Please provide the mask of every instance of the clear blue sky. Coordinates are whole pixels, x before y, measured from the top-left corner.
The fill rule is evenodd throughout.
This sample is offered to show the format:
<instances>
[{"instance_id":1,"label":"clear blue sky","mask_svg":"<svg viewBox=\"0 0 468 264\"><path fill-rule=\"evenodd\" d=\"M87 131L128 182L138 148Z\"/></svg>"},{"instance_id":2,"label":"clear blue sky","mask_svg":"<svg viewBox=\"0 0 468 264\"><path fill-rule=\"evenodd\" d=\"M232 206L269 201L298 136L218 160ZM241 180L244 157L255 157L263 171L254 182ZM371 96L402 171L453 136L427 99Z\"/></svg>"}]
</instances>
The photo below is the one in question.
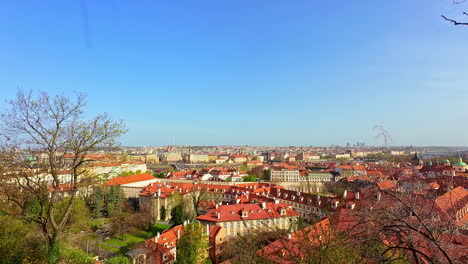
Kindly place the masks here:
<instances>
[{"instance_id":1,"label":"clear blue sky","mask_svg":"<svg viewBox=\"0 0 468 264\"><path fill-rule=\"evenodd\" d=\"M210 145L233 144L268 145L325 145L361 141L371 144L382 144L374 139L373 124L383 124L393 136L393 144L434 145L468 145L468 27L455 27L441 20L441 13L462 20L463 6L468 12L468 4L453 7L450 0L332 0L322 1L300 0L231 0L143 1L117 0L113 1L67 0L17 0L0 2L0 102L12 98L18 88L70 93L74 90L88 93L88 114L106 112L126 122L129 132L123 139L123 145L155 145L170 144L174 135L177 144Z\"/></svg>"}]
</instances>

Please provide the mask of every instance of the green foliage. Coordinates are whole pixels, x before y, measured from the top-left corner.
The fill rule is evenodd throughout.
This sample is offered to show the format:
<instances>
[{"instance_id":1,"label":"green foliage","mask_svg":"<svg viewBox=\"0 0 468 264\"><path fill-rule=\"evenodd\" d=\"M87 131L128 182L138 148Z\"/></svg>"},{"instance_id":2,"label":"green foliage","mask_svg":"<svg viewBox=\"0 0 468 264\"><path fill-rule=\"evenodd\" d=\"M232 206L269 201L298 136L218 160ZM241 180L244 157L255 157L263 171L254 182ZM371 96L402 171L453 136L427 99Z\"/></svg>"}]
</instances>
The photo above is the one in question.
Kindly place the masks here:
<instances>
[{"instance_id":1,"label":"green foliage","mask_svg":"<svg viewBox=\"0 0 468 264\"><path fill-rule=\"evenodd\" d=\"M60 263L75 264L90 264L94 263L94 262L93 258L80 249L72 247L67 245L68 246L63 246L60 250Z\"/></svg>"},{"instance_id":2,"label":"green foliage","mask_svg":"<svg viewBox=\"0 0 468 264\"><path fill-rule=\"evenodd\" d=\"M143 172L139 169L135 171L135 174L141 174Z\"/></svg>"},{"instance_id":3,"label":"green foliage","mask_svg":"<svg viewBox=\"0 0 468 264\"><path fill-rule=\"evenodd\" d=\"M166 211L167 211L165 207L166 206L161 206L160 209L160 218L161 220L165 220L166 218Z\"/></svg>"},{"instance_id":4,"label":"green foliage","mask_svg":"<svg viewBox=\"0 0 468 264\"><path fill-rule=\"evenodd\" d=\"M34 229L34 225L14 218L9 216L0 216L0 263L13 264L25 262L30 263L39 263L43 262L44 250L42 241L42 237L36 237L33 235L38 233Z\"/></svg>"},{"instance_id":5,"label":"green foliage","mask_svg":"<svg viewBox=\"0 0 468 264\"><path fill-rule=\"evenodd\" d=\"M73 201L69 219L67 223L68 223L68 228L81 227L89 217L90 214L88 208L83 200L79 198L75 198ZM70 197L66 197L56 204L55 216L58 218L61 218L65 212L65 209L71 198Z\"/></svg>"},{"instance_id":6,"label":"green foliage","mask_svg":"<svg viewBox=\"0 0 468 264\"><path fill-rule=\"evenodd\" d=\"M228 177L228 179L227 177L225 181L228 182L232 182L232 178L230 177Z\"/></svg>"},{"instance_id":7,"label":"green foliage","mask_svg":"<svg viewBox=\"0 0 468 264\"><path fill-rule=\"evenodd\" d=\"M98 218L103 216L112 217L122 212L123 203L125 202L125 198L123 192L119 186L96 186L93 193L91 201L89 202L89 206L91 214L94 218Z\"/></svg>"},{"instance_id":8,"label":"green foliage","mask_svg":"<svg viewBox=\"0 0 468 264\"><path fill-rule=\"evenodd\" d=\"M240 166L239 167L240 171L247 172L248 171L248 167L246 165L242 165Z\"/></svg>"},{"instance_id":9,"label":"green foliage","mask_svg":"<svg viewBox=\"0 0 468 264\"><path fill-rule=\"evenodd\" d=\"M257 181L257 177L256 177L253 175L248 175L244 177L243 176L243 180L246 182L255 182Z\"/></svg>"},{"instance_id":10,"label":"green foliage","mask_svg":"<svg viewBox=\"0 0 468 264\"><path fill-rule=\"evenodd\" d=\"M207 263L212 263L208 257L207 252L209 246L208 239L206 235L206 231L197 221L192 223L188 224L184 227L184 233L178 241L177 252L177 264L184 264Z\"/></svg>"},{"instance_id":11,"label":"green foliage","mask_svg":"<svg viewBox=\"0 0 468 264\"><path fill-rule=\"evenodd\" d=\"M112 218L111 226L111 230L113 234L113 236L118 237L122 240L124 240L124 235L129 229L130 228L129 223L129 216L131 216L127 213L122 212Z\"/></svg>"},{"instance_id":12,"label":"green foliage","mask_svg":"<svg viewBox=\"0 0 468 264\"><path fill-rule=\"evenodd\" d=\"M102 213L104 205L104 192L102 187L100 186L96 186L93 193L92 198L92 199L89 206L91 211L91 213L94 218L98 218L102 216Z\"/></svg>"},{"instance_id":13,"label":"green foliage","mask_svg":"<svg viewBox=\"0 0 468 264\"><path fill-rule=\"evenodd\" d=\"M183 207L182 205L178 205L174 207L171 212L171 218L170 222L174 225L178 225L183 223L184 219L184 212Z\"/></svg>"},{"instance_id":14,"label":"green foliage","mask_svg":"<svg viewBox=\"0 0 468 264\"><path fill-rule=\"evenodd\" d=\"M153 176L157 178L165 178L165 174L161 172L162 173L154 173Z\"/></svg>"},{"instance_id":15,"label":"green foliage","mask_svg":"<svg viewBox=\"0 0 468 264\"><path fill-rule=\"evenodd\" d=\"M268 181L269 181L271 177L270 178L271 173L270 169L265 170L263 172L263 176L262 174L261 180Z\"/></svg>"},{"instance_id":16,"label":"green foliage","mask_svg":"<svg viewBox=\"0 0 468 264\"><path fill-rule=\"evenodd\" d=\"M110 258L104 263L109 264L130 264L130 262L128 258L123 256L118 256Z\"/></svg>"}]
</instances>

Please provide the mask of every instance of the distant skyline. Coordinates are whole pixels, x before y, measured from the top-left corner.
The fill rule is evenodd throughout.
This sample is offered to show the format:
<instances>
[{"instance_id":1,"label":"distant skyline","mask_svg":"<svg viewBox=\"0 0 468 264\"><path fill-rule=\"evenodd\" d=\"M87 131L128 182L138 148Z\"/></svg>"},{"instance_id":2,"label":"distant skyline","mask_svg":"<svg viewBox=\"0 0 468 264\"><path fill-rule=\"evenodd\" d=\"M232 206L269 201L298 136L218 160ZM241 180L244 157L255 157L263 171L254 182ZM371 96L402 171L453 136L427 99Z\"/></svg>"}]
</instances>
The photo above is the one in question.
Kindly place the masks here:
<instances>
[{"instance_id":1,"label":"distant skyline","mask_svg":"<svg viewBox=\"0 0 468 264\"><path fill-rule=\"evenodd\" d=\"M174 136L176 145L261 145L265 146L312 145L325 146L361 142L371 145L382 145L382 140L375 139L374 125L382 124L393 137L392 145L437 146L468 146L468 48L468 27L454 26L443 20L440 15L462 20L462 11L468 11L468 3L454 6L451 0L331 1L240 0L234 1L199 0L195 1L60 1L19 0L0 2L0 74L0 102L13 98L18 88L71 95L73 90L88 93L87 115L105 112L125 122L129 131L122 139L122 145L142 146L171 145Z\"/></svg>"}]
</instances>

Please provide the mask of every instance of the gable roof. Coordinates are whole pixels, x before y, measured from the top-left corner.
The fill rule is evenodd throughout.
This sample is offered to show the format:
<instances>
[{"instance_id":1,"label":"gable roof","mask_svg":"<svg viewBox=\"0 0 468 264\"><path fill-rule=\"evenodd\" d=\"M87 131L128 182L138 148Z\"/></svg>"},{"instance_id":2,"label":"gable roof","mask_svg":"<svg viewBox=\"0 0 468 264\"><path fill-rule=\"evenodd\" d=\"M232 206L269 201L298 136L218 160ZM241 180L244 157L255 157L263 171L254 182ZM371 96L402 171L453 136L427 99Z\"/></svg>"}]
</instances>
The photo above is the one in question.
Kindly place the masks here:
<instances>
[{"instance_id":1,"label":"gable roof","mask_svg":"<svg viewBox=\"0 0 468 264\"><path fill-rule=\"evenodd\" d=\"M143 173L145 174L138 174L126 176L118 177L116 177L106 182L104 185L110 186L115 185L120 185L150 180L155 179L155 177L147 173Z\"/></svg>"}]
</instances>

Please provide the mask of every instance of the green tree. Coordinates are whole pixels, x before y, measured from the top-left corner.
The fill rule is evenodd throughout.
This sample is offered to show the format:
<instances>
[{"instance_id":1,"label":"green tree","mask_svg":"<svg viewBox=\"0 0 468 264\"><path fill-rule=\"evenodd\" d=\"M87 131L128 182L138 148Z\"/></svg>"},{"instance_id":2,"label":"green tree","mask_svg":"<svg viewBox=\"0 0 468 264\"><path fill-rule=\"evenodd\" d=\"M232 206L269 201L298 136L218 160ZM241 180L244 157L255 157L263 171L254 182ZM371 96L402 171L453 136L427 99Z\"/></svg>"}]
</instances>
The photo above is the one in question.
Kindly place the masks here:
<instances>
[{"instance_id":1,"label":"green tree","mask_svg":"<svg viewBox=\"0 0 468 264\"><path fill-rule=\"evenodd\" d=\"M268 169L266 170L264 170L263 173L261 180L268 181L270 180L271 171Z\"/></svg>"},{"instance_id":2,"label":"green tree","mask_svg":"<svg viewBox=\"0 0 468 264\"><path fill-rule=\"evenodd\" d=\"M160 209L160 220L165 220L166 218L166 211L167 211L165 207L166 206L161 206Z\"/></svg>"},{"instance_id":3,"label":"green tree","mask_svg":"<svg viewBox=\"0 0 468 264\"><path fill-rule=\"evenodd\" d=\"M252 175L248 175L244 177L243 176L243 180L246 182L256 182L257 180L258 179L254 176Z\"/></svg>"},{"instance_id":4,"label":"green tree","mask_svg":"<svg viewBox=\"0 0 468 264\"><path fill-rule=\"evenodd\" d=\"M107 194L106 204L106 208L108 217L111 217L121 212L122 204L124 200L124 196L120 186L110 186L109 190Z\"/></svg>"},{"instance_id":5,"label":"green tree","mask_svg":"<svg viewBox=\"0 0 468 264\"><path fill-rule=\"evenodd\" d=\"M128 258L123 256L115 256L117 257L112 257L105 261L106 264L131 264Z\"/></svg>"},{"instance_id":6,"label":"green tree","mask_svg":"<svg viewBox=\"0 0 468 264\"><path fill-rule=\"evenodd\" d=\"M160 172L162 173L154 173L153 176L157 178L165 178L165 177L164 173Z\"/></svg>"},{"instance_id":7,"label":"green tree","mask_svg":"<svg viewBox=\"0 0 468 264\"><path fill-rule=\"evenodd\" d=\"M170 221L173 225L177 225L182 224L185 219L184 218L184 211L183 206L179 204L172 209L171 213L171 217Z\"/></svg>"},{"instance_id":8,"label":"green tree","mask_svg":"<svg viewBox=\"0 0 468 264\"><path fill-rule=\"evenodd\" d=\"M184 233L178 241L177 250L177 264L194 264L211 263L207 253L209 245L208 241L208 237L206 234L206 229L197 222L193 222L188 224L184 228Z\"/></svg>"},{"instance_id":9,"label":"green tree","mask_svg":"<svg viewBox=\"0 0 468 264\"><path fill-rule=\"evenodd\" d=\"M102 216L102 212L104 208L104 192L102 187L97 185L94 189L92 197L90 204L91 215L95 218L98 218Z\"/></svg>"}]
</instances>

